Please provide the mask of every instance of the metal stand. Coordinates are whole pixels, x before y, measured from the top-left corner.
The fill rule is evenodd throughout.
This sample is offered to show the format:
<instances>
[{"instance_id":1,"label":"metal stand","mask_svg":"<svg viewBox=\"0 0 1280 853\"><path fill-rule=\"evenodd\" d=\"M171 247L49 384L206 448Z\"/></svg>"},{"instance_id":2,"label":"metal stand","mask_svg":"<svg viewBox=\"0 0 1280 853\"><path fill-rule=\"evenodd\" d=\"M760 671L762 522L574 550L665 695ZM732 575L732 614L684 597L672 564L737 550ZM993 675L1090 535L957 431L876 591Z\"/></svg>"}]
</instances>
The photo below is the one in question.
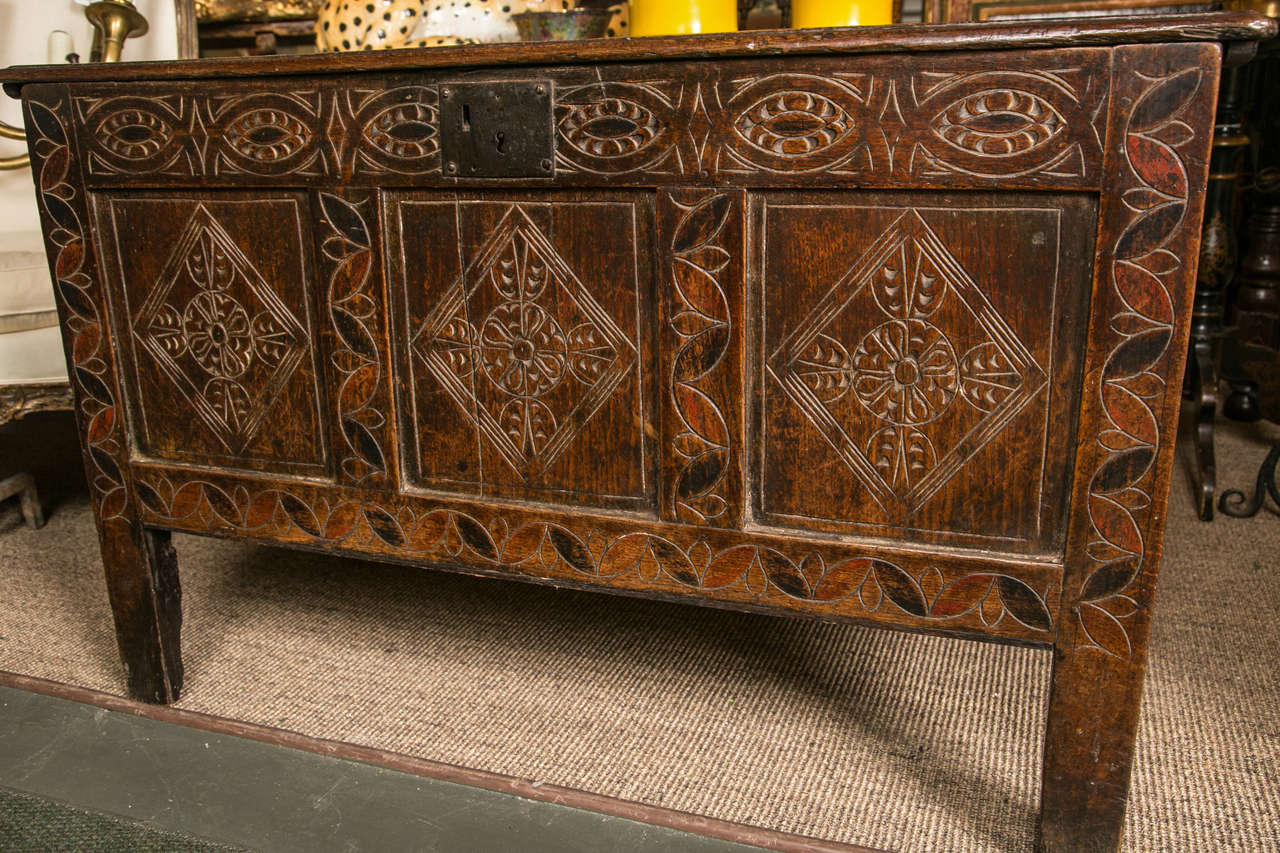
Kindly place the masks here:
<instances>
[{"instance_id":1,"label":"metal stand","mask_svg":"<svg viewBox=\"0 0 1280 853\"><path fill-rule=\"evenodd\" d=\"M1280 489L1277 485L1277 467L1280 462L1280 441L1277 441L1271 448L1259 469L1253 495L1247 498L1243 490L1227 490L1220 496L1219 509L1223 514L1239 518L1252 517L1260 511L1268 494L1280 509Z\"/></svg>"}]
</instances>

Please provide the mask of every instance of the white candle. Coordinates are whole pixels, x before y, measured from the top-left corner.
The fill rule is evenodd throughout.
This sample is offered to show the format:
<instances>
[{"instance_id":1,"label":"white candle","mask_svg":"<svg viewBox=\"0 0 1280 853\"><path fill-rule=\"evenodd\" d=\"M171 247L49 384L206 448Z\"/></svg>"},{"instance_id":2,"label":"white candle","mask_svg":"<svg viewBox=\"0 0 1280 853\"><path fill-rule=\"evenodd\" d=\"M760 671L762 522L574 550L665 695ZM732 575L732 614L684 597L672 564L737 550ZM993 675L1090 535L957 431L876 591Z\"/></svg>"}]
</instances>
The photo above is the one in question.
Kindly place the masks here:
<instances>
[{"instance_id":1,"label":"white candle","mask_svg":"<svg viewBox=\"0 0 1280 853\"><path fill-rule=\"evenodd\" d=\"M67 55L75 51L73 39L70 34L62 30L55 30L50 33L48 40L47 62L51 64L61 64L67 62Z\"/></svg>"}]
</instances>

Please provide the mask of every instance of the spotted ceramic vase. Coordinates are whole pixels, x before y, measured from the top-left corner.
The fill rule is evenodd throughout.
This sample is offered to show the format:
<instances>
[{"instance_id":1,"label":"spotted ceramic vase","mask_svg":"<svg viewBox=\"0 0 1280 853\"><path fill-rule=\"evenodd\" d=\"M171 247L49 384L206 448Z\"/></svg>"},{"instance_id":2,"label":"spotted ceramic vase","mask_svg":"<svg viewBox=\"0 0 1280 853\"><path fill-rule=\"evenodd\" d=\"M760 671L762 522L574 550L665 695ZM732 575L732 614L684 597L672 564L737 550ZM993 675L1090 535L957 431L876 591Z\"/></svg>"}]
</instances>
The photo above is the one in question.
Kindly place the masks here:
<instances>
[{"instance_id":1,"label":"spotted ceramic vase","mask_svg":"<svg viewBox=\"0 0 1280 853\"><path fill-rule=\"evenodd\" d=\"M527 11L554 11L575 9L577 0L326 0L319 13L316 24L317 48L322 51L348 51L506 41L519 41L519 35L511 15ZM627 33L627 8L625 4L615 9L606 35L624 37Z\"/></svg>"},{"instance_id":2,"label":"spotted ceramic vase","mask_svg":"<svg viewBox=\"0 0 1280 853\"><path fill-rule=\"evenodd\" d=\"M511 15L524 12L569 10L576 7L576 0L424 0L422 17L419 22L418 37L423 38L449 34L473 39L482 42L512 42L521 38Z\"/></svg>"},{"instance_id":3,"label":"spotted ceramic vase","mask_svg":"<svg viewBox=\"0 0 1280 853\"><path fill-rule=\"evenodd\" d=\"M321 52L421 47L474 43L477 39L450 33L427 36L419 33L425 10L423 0L325 0L316 20L316 46Z\"/></svg>"}]
</instances>

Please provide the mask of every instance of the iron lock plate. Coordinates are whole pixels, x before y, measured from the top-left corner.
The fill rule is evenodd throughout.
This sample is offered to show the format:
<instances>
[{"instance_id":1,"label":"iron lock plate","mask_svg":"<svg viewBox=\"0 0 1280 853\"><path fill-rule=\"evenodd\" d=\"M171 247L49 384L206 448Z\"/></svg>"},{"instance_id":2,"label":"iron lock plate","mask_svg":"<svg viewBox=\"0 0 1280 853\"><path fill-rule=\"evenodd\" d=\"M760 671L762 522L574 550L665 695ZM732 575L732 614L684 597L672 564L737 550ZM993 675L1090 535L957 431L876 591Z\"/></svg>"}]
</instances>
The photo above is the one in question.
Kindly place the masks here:
<instances>
[{"instance_id":1,"label":"iron lock plate","mask_svg":"<svg viewBox=\"0 0 1280 853\"><path fill-rule=\"evenodd\" d=\"M554 134L552 104L552 85L550 81L525 82L474 82L443 84L439 91L440 148L445 178L513 178L552 177L554 173Z\"/></svg>"}]
</instances>

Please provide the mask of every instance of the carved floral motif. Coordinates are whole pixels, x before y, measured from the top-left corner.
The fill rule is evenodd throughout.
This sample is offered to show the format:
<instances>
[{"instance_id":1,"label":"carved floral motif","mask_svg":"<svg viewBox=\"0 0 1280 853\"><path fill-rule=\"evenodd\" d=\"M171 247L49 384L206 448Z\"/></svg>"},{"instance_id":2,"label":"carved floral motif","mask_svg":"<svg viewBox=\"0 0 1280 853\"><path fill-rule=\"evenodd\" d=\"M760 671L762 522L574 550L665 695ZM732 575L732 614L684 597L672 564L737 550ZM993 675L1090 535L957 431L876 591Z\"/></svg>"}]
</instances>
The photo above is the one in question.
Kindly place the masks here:
<instances>
[{"instance_id":1,"label":"carved floral motif","mask_svg":"<svg viewBox=\"0 0 1280 853\"><path fill-rule=\"evenodd\" d=\"M638 348L596 299L522 207L512 204L485 240L459 282L451 286L412 341L410 346L462 415L526 482L532 482L564 452L638 365Z\"/></svg>"},{"instance_id":2,"label":"carved floral motif","mask_svg":"<svg viewBox=\"0 0 1280 853\"><path fill-rule=\"evenodd\" d=\"M229 452L240 453L257 431L275 401L308 351L309 341L305 328L284 304L205 205L198 204L134 322L134 337L191 404L193 410Z\"/></svg>"},{"instance_id":3,"label":"carved floral motif","mask_svg":"<svg viewBox=\"0 0 1280 853\"><path fill-rule=\"evenodd\" d=\"M1023 343L916 210L906 210L874 242L766 360L771 377L882 507L907 514L922 506L992 440L1047 385L1048 378ZM940 447L936 435L950 433L958 438ZM940 430L930 426L937 421L949 428Z\"/></svg>"}]
</instances>

